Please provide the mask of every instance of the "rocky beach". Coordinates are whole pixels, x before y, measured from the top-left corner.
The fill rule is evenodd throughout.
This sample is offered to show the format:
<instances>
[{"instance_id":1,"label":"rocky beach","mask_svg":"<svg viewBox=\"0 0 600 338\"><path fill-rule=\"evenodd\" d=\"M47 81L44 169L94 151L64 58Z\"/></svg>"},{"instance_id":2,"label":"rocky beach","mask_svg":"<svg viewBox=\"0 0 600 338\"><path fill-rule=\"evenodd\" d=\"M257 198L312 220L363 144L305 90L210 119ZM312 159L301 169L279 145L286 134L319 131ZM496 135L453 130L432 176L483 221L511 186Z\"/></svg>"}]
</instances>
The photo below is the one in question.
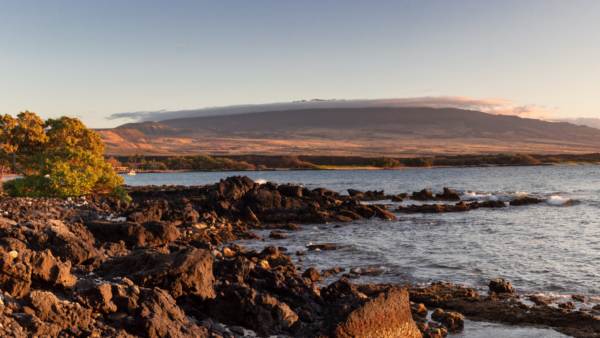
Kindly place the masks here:
<instances>
[{"instance_id":1,"label":"rocky beach","mask_svg":"<svg viewBox=\"0 0 600 338\"><path fill-rule=\"evenodd\" d=\"M383 191L348 190L348 196L322 188L311 189L293 184L257 183L247 177L235 176L204 186L149 186L127 187L133 202L101 200L96 196L67 199L4 198L0 203L0 247L1 333L3 337L296 337L439 337L463 331L466 320L496 322L515 325L541 325L574 337L600 337L600 310L579 306L587 301L585 296L573 295L572 300L558 303L550 297L516 293L509 281L492 280L486 290L440 282L424 285L406 285L361 283L361 277L374 272L369 267L348 269L344 267L322 270L299 265L311 253L338 249L336 244L315 243L295 252L279 245L290 234L303 231L303 224L329 224L334 228L363 219L378 219L393 223L399 220L380 200L405 199L428 203L398 209L399 213L459 211L507 207L501 200L490 203L465 202L449 188L436 195L426 190L390 196ZM510 203L523 209L540 201L525 197ZM241 243L261 243L261 250L247 248ZM439 201L450 201L449 206L441 206Z\"/></svg>"}]
</instances>

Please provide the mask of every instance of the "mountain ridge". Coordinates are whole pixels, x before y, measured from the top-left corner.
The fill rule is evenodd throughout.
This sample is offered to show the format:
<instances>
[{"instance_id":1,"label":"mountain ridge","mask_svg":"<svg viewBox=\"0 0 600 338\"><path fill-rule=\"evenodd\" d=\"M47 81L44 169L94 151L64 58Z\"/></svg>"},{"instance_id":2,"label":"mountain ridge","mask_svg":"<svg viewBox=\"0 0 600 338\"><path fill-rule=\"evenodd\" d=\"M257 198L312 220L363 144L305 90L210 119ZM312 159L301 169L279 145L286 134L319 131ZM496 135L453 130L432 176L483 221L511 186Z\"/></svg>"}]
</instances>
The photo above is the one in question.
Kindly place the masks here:
<instances>
[{"instance_id":1,"label":"mountain ridge","mask_svg":"<svg viewBox=\"0 0 600 338\"><path fill-rule=\"evenodd\" d=\"M230 115L169 119L153 122L129 123L113 129L136 130L145 135L143 147L172 154L240 154L244 153L269 154L319 154L420 156L468 153L478 154L497 153L588 153L600 150L600 129L576 125L565 122L552 122L506 115L496 115L470 110L451 108L337 108L305 109L261 112Z\"/></svg>"}]
</instances>

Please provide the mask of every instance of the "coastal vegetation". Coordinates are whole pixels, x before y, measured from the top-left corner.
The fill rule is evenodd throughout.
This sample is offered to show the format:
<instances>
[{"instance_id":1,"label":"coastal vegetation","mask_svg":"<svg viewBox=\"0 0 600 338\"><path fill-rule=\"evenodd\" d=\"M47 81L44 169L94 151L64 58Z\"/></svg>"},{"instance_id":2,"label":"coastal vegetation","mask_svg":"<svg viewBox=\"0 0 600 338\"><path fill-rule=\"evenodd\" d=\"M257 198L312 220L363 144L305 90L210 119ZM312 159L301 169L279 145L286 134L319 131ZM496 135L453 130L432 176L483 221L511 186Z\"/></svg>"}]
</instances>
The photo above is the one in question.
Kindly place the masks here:
<instances>
[{"instance_id":1,"label":"coastal vegetation","mask_svg":"<svg viewBox=\"0 0 600 338\"><path fill-rule=\"evenodd\" d=\"M380 168L393 168L400 167L403 165L397 160L392 158L386 157L380 157L369 160L365 165Z\"/></svg>"},{"instance_id":2,"label":"coastal vegetation","mask_svg":"<svg viewBox=\"0 0 600 338\"><path fill-rule=\"evenodd\" d=\"M170 169L180 169L203 170L252 170L256 167L243 161L235 161L224 158L213 158L209 156L180 156L168 158L166 161L165 166Z\"/></svg>"},{"instance_id":3,"label":"coastal vegetation","mask_svg":"<svg viewBox=\"0 0 600 338\"><path fill-rule=\"evenodd\" d=\"M85 127L81 121L75 118L64 117L42 121L34 112L24 111L15 118L7 114L0 116L0 156L11 168L23 177L8 181L3 184L4 191L11 197L69 197L94 194L125 200L129 199L122 185L124 181L105 160L102 155L106 146L97 133Z\"/></svg>"}]
</instances>

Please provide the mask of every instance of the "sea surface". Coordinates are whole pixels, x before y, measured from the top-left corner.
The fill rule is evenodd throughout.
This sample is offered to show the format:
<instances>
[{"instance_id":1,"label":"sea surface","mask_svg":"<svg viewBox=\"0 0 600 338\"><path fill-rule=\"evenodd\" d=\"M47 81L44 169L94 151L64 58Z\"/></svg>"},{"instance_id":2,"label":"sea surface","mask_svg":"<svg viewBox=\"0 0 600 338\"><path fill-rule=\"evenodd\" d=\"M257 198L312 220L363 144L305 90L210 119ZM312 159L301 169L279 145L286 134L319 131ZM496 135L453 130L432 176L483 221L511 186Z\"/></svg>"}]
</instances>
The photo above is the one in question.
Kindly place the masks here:
<instances>
[{"instance_id":1,"label":"sea surface","mask_svg":"<svg viewBox=\"0 0 600 338\"><path fill-rule=\"evenodd\" d=\"M421 169L401 170L279 171L215 172L143 174L124 177L128 185L202 185L214 183L229 176L245 175L259 182L292 183L311 188L324 188L347 194L347 188L362 190L385 190L387 194L409 193L426 188L438 193L445 187L451 188L465 199L508 201L525 196L544 198L544 202L538 205L477 210L456 213L396 215L400 221L364 220L348 223L317 224L302 225L306 230L287 233L288 239L275 241L276 245L286 247L290 252L305 251L305 256L293 256L294 263L305 268L315 267L319 270L336 267L359 268L367 272L356 282L367 283L390 283L420 285L441 281L474 287L484 292L490 279L505 278L522 294L543 294L565 299L573 294L582 294L600 302L600 166L590 165L559 166ZM310 243L329 243L342 245L337 251L308 251L305 246ZM249 249L265 247L265 241L240 241L239 244ZM399 204L406 205L419 203L406 198L401 204L389 201L375 202L388 204L388 210L393 211ZM266 238L270 231L260 230L254 232ZM297 262L301 257L305 262ZM337 224L342 228L333 228Z\"/></svg>"}]
</instances>

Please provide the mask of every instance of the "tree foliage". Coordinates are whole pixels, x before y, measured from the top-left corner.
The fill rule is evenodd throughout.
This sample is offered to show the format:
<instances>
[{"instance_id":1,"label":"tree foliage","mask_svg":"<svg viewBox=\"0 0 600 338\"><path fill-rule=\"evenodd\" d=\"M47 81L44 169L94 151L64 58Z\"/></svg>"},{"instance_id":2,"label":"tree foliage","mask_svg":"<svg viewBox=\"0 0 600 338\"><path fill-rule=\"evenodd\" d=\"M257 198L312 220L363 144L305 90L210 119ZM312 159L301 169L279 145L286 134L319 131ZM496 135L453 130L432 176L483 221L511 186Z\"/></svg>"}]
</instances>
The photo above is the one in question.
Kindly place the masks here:
<instances>
[{"instance_id":1,"label":"tree foliage","mask_svg":"<svg viewBox=\"0 0 600 338\"><path fill-rule=\"evenodd\" d=\"M366 165L371 166L382 168L393 168L400 167L403 165L397 160L392 158L386 157L378 157L380 158L376 158L369 160L366 164Z\"/></svg>"},{"instance_id":2,"label":"tree foliage","mask_svg":"<svg viewBox=\"0 0 600 338\"><path fill-rule=\"evenodd\" d=\"M296 156L289 156L287 157L283 157L281 164L281 167L286 168L302 168L306 169L314 167L315 165L309 162L303 161L302 161Z\"/></svg>"},{"instance_id":3,"label":"tree foliage","mask_svg":"<svg viewBox=\"0 0 600 338\"><path fill-rule=\"evenodd\" d=\"M9 114L0 116L0 129L1 155L7 159L13 159L12 164L14 169L22 174L23 178L7 181L3 186L9 195L15 197L64 197L97 194L126 200L130 199L122 186L124 179L114 171L111 164L106 162L102 156L105 145L96 132L86 128L81 121L75 118L63 117L56 119L50 119L44 123L33 113L27 111L19 114L15 120Z\"/></svg>"},{"instance_id":4,"label":"tree foliage","mask_svg":"<svg viewBox=\"0 0 600 338\"><path fill-rule=\"evenodd\" d=\"M434 165L434 161L435 159L433 157L429 158L423 157L419 157L417 158L409 158L403 159L403 162L405 166L412 167L429 167Z\"/></svg>"},{"instance_id":5,"label":"tree foliage","mask_svg":"<svg viewBox=\"0 0 600 338\"><path fill-rule=\"evenodd\" d=\"M171 169L181 169L204 170L251 170L256 169L254 165L241 161L235 161L224 158L213 158L209 156L179 156L167 159L166 166Z\"/></svg>"}]
</instances>

